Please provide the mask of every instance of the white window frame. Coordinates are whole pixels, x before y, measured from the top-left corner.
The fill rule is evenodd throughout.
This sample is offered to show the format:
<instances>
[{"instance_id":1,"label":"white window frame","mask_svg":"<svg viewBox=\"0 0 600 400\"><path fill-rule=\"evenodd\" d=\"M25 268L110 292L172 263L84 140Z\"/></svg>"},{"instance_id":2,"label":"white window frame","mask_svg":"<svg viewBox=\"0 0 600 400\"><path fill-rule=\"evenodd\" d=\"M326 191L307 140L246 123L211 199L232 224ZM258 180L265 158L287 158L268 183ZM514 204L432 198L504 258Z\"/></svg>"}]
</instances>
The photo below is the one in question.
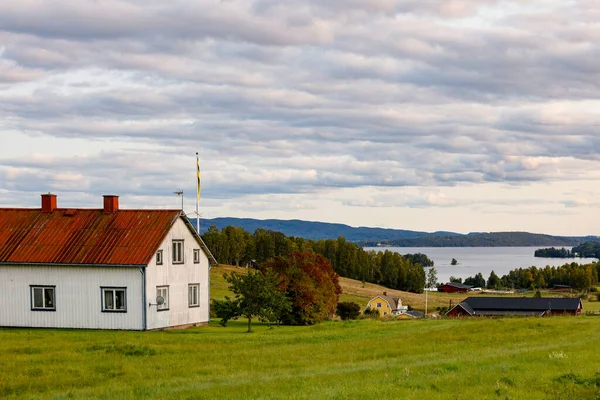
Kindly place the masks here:
<instances>
[{"instance_id":1,"label":"white window frame","mask_svg":"<svg viewBox=\"0 0 600 400\"><path fill-rule=\"evenodd\" d=\"M102 286L101 289L101 304L102 312L106 312L127 313L127 287L114 287ZM117 292L123 292L123 307L118 309L116 308L117 298ZM112 299L112 307L107 307L106 300L109 295Z\"/></svg>"},{"instance_id":2,"label":"white window frame","mask_svg":"<svg viewBox=\"0 0 600 400\"><path fill-rule=\"evenodd\" d=\"M163 304L159 305L157 305L157 311L165 311L169 310L169 287L170 286L167 285L163 286L157 286L156 289L156 295L157 297L161 296L164 300Z\"/></svg>"},{"instance_id":3,"label":"white window frame","mask_svg":"<svg viewBox=\"0 0 600 400\"><path fill-rule=\"evenodd\" d=\"M188 304L189 308L199 307L200 305L200 284L198 283L188 284ZM194 300L194 290L195 292L195 303Z\"/></svg>"},{"instance_id":4,"label":"white window frame","mask_svg":"<svg viewBox=\"0 0 600 400\"><path fill-rule=\"evenodd\" d=\"M163 265L163 250L161 249L162 250L158 250L156 254L156 264L159 265Z\"/></svg>"},{"instance_id":5,"label":"white window frame","mask_svg":"<svg viewBox=\"0 0 600 400\"><path fill-rule=\"evenodd\" d=\"M55 285L30 285L31 311L56 311L56 294ZM42 306L35 306L35 292L41 293L42 299ZM47 291L51 291L52 297L51 304L47 304L46 293Z\"/></svg>"},{"instance_id":6,"label":"white window frame","mask_svg":"<svg viewBox=\"0 0 600 400\"><path fill-rule=\"evenodd\" d=\"M193 260L194 264L199 264L200 262L200 249L194 249L193 252Z\"/></svg>"},{"instance_id":7,"label":"white window frame","mask_svg":"<svg viewBox=\"0 0 600 400\"><path fill-rule=\"evenodd\" d=\"M376 308L382 308L382 303L381 302L377 302L376 304Z\"/></svg>"},{"instance_id":8,"label":"white window frame","mask_svg":"<svg viewBox=\"0 0 600 400\"><path fill-rule=\"evenodd\" d=\"M175 264L182 264L185 262L184 251L184 240L176 239L175 238L172 242L172 263Z\"/></svg>"}]
</instances>

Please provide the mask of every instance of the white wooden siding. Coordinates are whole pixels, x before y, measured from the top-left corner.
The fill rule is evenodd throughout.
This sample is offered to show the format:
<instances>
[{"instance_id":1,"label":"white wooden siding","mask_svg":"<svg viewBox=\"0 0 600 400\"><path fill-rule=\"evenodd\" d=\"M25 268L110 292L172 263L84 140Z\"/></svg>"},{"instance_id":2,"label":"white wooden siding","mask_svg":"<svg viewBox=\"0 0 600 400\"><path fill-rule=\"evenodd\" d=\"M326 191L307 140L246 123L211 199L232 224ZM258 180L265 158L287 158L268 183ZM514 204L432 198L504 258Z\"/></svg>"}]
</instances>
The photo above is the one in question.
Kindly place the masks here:
<instances>
[{"instance_id":1,"label":"white wooden siding","mask_svg":"<svg viewBox=\"0 0 600 400\"><path fill-rule=\"evenodd\" d=\"M185 223L180 218L174 225L160 247L163 252L163 265L156 265L156 256L152 260L146 270L146 285L147 301L146 305L147 319L147 329L158 329L173 326L204 323L209 321L209 261L207 255L200 250L200 264L194 264L193 250L201 248ZM149 306L149 303L156 304L156 286L169 286L169 310L158 311L156 305ZM184 240L184 264L173 264L172 245L172 240ZM199 294L200 306L190 308L188 302L188 284L200 284L200 290Z\"/></svg>"},{"instance_id":2,"label":"white wooden siding","mask_svg":"<svg viewBox=\"0 0 600 400\"><path fill-rule=\"evenodd\" d=\"M23 327L72 328L117 329L142 330L142 275L139 268L86 267L54 266L0 266L0 293L4 303L0 316L0 326ZM127 287L126 298L127 311L123 313L102 312L101 287ZM55 311L31 311L30 285L44 285L55 286Z\"/></svg>"}]
</instances>

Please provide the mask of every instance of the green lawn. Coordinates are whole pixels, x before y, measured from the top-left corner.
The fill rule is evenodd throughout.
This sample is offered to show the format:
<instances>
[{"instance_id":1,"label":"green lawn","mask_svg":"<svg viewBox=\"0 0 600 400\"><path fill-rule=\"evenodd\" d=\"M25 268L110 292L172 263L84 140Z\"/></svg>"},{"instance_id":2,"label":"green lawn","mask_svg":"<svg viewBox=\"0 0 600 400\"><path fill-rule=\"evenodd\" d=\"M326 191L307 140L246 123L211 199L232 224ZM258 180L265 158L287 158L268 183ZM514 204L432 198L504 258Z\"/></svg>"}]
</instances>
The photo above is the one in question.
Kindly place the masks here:
<instances>
[{"instance_id":1,"label":"green lawn","mask_svg":"<svg viewBox=\"0 0 600 400\"><path fill-rule=\"evenodd\" d=\"M600 341L600 317L581 316L573 317L436 320L330 322L308 327L269 327L258 324L255 333L245 334L245 321L238 321L225 328L213 323L209 327L157 332L20 329L0 329L0 398L52 399L85 398L118 399L245 399L249 398L342 399L600 399L600 364L598 349Z\"/></svg>"}]
</instances>

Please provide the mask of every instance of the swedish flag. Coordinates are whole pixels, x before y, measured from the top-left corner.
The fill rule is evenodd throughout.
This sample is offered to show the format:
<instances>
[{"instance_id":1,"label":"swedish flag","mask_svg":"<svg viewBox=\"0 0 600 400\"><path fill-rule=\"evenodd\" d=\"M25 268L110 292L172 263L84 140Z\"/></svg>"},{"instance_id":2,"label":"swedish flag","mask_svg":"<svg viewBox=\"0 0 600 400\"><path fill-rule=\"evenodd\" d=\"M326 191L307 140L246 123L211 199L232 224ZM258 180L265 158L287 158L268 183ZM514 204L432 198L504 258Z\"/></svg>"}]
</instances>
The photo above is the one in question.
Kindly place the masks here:
<instances>
[{"instance_id":1,"label":"swedish flag","mask_svg":"<svg viewBox=\"0 0 600 400\"><path fill-rule=\"evenodd\" d=\"M197 161L197 198L198 204L200 201L200 197L201 183L201 179L200 170L198 153L196 151Z\"/></svg>"}]
</instances>

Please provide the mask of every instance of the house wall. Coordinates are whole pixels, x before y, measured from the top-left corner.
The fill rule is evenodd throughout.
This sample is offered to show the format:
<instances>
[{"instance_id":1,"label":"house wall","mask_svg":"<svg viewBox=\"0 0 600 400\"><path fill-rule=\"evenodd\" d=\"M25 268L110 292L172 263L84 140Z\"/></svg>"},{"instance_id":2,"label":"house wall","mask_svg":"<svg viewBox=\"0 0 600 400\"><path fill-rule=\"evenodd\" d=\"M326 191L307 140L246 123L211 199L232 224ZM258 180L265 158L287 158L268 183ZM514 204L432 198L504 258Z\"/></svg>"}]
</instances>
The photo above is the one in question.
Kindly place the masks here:
<instances>
[{"instance_id":1,"label":"house wall","mask_svg":"<svg viewBox=\"0 0 600 400\"><path fill-rule=\"evenodd\" d=\"M446 316L451 317L470 316L470 314L466 311L459 305L457 305L448 312L447 312Z\"/></svg>"},{"instance_id":2,"label":"house wall","mask_svg":"<svg viewBox=\"0 0 600 400\"><path fill-rule=\"evenodd\" d=\"M386 316L392 315L392 311L389 304L383 297L377 296L369 301L367 308L378 310L381 316L387 315ZM377 308L377 303L381 303L381 308Z\"/></svg>"},{"instance_id":3,"label":"house wall","mask_svg":"<svg viewBox=\"0 0 600 400\"><path fill-rule=\"evenodd\" d=\"M0 326L21 327L73 328L110 329L121 329L138 330L142 329L142 276L139 268L133 268L49 266L20 266L2 265L0 269L0 291L4 304L0 313ZM101 286L114 287L126 287L126 312L102 312ZM42 285L55 286L55 311L31 311L31 285Z\"/></svg>"},{"instance_id":4,"label":"house wall","mask_svg":"<svg viewBox=\"0 0 600 400\"><path fill-rule=\"evenodd\" d=\"M163 265L157 265L155 256L146 268L146 311L147 329L155 329L194 324L206 324L209 320L209 260L207 256L201 249L199 244L188 227L182 220L178 219L165 239L161 244L159 249L163 254ZM169 310L158 310L157 305L149 305L149 303L156 303L157 286L169 286ZM200 283L200 306L190 308L188 301L188 284ZM184 264L173 264L172 240L184 240ZM200 249L200 264L193 264L193 249Z\"/></svg>"}]
</instances>

